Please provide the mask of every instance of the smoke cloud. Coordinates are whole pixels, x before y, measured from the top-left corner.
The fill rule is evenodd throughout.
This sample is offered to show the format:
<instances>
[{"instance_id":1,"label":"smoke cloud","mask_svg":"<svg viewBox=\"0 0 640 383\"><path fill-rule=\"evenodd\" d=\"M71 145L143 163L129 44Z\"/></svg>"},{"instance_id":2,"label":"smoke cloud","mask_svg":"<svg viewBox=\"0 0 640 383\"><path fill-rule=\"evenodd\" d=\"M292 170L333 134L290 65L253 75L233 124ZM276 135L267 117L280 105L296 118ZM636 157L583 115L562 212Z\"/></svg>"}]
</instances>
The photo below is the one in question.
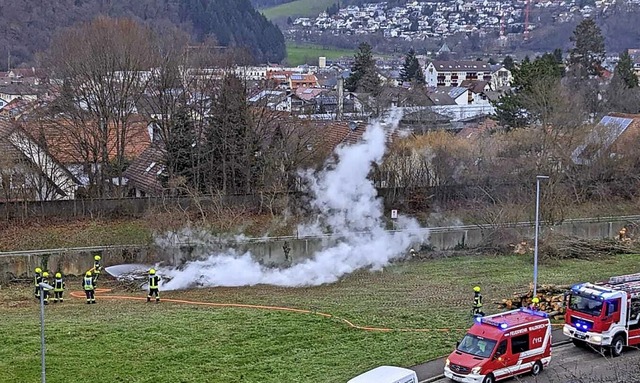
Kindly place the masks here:
<instances>
[{"instance_id":1,"label":"smoke cloud","mask_svg":"<svg viewBox=\"0 0 640 383\"><path fill-rule=\"evenodd\" d=\"M381 163L387 147L387 139L396 129L401 115L395 111L382 120L371 123L367 128L360 143L348 146L341 146L336 149L336 160L328 162L321 172L306 171L302 173L310 186L311 206L318 214L312 222L298 227L299 235L304 236L331 233L339 239L333 244L316 253L313 257L283 269L277 269L266 267L253 260L250 253L240 254L233 249L215 253L202 260L190 262L178 268L160 268L161 275L167 277L162 289L170 290L201 286L241 286L261 284L284 286L310 286L337 282L341 277L360 269L379 270L393 260L405 255L411 245L425 240L427 234L415 220L402 216L398 217L395 231L385 231L382 200L378 198L374 184L367 177L372 169L372 165Z\"/></svg>"}]
</instances>

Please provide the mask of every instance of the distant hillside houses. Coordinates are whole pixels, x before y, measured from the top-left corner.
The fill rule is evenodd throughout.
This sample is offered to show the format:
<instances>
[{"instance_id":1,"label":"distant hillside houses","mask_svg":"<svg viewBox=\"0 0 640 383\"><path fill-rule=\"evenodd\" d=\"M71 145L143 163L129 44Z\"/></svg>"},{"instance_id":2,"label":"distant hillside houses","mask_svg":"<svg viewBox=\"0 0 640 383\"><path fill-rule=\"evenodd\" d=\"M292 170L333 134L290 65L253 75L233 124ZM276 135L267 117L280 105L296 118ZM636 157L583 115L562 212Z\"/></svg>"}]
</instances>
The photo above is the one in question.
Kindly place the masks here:
<instances>
[{"instance_id":1,"label":"distant hillside houses","mask_svg":"<svg viewBox=\"0 0 640 383\"><path fill-rule=\"evenodd\" d=\"M525 8L528 2L519 0L485 0L457 1L409 1L405 4L398 6L391 6L387 2L367 3L360 6L352 5L341 8L334 16L322 11L316 18L303 17L295 19L287 33L292 34L302 31L306 33L316 33L329 32L335 35L358 35L381 34L386 38L397 38L409 41L419 41L428 38L441 38L461 33L504 34L504 36L523 34L525 27ZM598 13L606 13L615 0L598 0L592 6L585 2L579 3L572 1L550 0L531 4L531 7L553 9L556 22L568 22L575 18L590 17ZM536 21L530 18L529 31L536 28Z\"/></svg>"}]
</instances>

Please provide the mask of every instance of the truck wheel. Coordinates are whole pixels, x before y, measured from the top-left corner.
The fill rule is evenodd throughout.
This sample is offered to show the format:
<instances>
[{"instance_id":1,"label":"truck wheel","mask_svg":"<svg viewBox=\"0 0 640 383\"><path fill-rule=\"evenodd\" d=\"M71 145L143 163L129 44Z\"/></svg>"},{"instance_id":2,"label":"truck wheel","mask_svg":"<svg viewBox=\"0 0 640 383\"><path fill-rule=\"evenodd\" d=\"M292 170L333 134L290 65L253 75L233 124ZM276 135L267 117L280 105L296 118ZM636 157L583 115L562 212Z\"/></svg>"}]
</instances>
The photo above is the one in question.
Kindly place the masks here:
<instances>
[{"instance_id":1,"label":"truck wheel","mask_svg":"<svg viewBox=\"0 0 640 383\"><path fill-rule=\"evenodd\" d=\"M532 375L535 376L539 375L542 371L543 370L543 366L541 362L540 361L536 361L533 366L531 372Z\"/></svg>"},{"instance_id":2,"label":"truck wheel","mask_svg":"<svg viewBox=\"0 0 640 383\"><path fill-rule=\"evenodd\" d=\"M613 340L611 346L611 354L613 357L617 357L621 355L623 351L624 345L624 339L621 335L616 335Z\"/></svg>"},{"instance_id":3,"label":"truck wheel","mask_svg":"<svg viewBox=\"0 0 640 383\"><path fill-rule=\"evenodd\" d=\"M483 383L495 383L495 379L493 375L494 374L489 374L484 378Z\"/></svg>"}]
</instances>

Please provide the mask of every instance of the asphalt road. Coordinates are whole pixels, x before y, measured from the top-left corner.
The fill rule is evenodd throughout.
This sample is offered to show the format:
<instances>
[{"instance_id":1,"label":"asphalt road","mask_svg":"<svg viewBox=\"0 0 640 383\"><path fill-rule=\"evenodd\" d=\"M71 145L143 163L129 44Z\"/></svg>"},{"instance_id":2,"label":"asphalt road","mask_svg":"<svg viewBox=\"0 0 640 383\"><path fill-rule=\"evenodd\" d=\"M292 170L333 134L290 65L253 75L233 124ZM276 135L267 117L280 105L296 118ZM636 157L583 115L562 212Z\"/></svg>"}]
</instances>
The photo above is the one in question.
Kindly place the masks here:
<instances>
[{"instance_id":1,"label":"asphalt road","mask_svg":"<svg viewBox=\"0 0 640 383\"><path fill-rule=\"evenodd\" d=\"M507 382L538 383L546 382L551 383L620 382L628 382L638 378L638 366L640 366L640 350L626 350L621 357L613 359L608 356L604 356L592 350L578 348L570 344L553 347L551 364L537 377L527 375L507 380ZM451 382L446 377L430 382Z\"/></svg>"}]
</instances>

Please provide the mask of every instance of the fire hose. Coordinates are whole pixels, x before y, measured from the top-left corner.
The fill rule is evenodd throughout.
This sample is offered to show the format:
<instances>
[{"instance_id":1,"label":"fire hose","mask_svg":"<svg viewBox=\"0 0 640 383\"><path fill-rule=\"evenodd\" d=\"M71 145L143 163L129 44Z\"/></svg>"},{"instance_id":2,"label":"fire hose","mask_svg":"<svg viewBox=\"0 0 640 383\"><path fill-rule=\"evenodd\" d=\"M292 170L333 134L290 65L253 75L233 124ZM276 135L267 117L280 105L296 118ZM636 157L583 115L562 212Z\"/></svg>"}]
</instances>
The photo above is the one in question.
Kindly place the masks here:
<instances>
[{"instance_id":1,"label":"fire hose","mask_svg":"<svg viewBox=\"0 0 640 383\"><path fill-rule=\"evenodd\" d=\"M303 309L280 306L259 305L234 303L222 303L162 298L162 302L169 302L181 304L229 308L239 308L265 310L273 311L290 312L302 314L311 314L339 321L351 328L371 332L451 332L455 331L466 332L468 328L393 328L366 326L358 325L347 319L331 314L314 310ZM123 295L117 295L105 294L112 292L112 289L99 288L95 289L96 297L103 299L132 300L146 301L146 297L139 297ZM85 294L81 291L74 291L69 294L75 298L84 298ZM551 324L554 325L562 325L560 324Z\"/></svg>"}]
</instances>

